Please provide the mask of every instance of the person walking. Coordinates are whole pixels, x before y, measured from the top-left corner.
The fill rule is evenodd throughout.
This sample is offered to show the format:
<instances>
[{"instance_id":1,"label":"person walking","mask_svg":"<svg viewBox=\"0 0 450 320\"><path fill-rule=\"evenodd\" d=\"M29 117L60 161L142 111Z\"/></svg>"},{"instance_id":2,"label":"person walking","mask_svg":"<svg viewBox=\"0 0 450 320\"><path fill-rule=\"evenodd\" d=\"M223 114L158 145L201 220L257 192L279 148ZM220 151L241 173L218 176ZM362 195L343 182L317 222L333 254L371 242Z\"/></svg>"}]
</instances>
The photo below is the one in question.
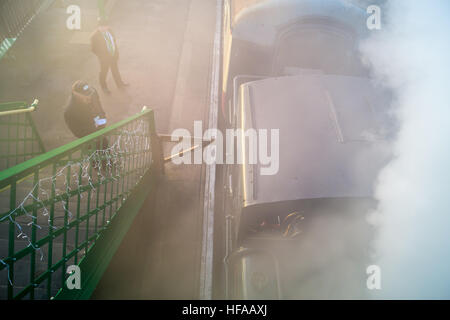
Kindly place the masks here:
<instances>
[{"instance_id":1,"label":"person walking","mask_svg":"<svg viewBox=\"0 0 450 320\"><path fill-rule=\"evenodd\" d=\"M91 36L90 40L92 52L98 57L100 65L99 81L102 89L105 93L110 94L110 91L107 86L106 79L107 74L110 69L116 84L118 88L123 88L129 85L122 80L118 67L119 51L117 45L116 37L104 18L100 18L98 27Z\"/></svg>"}]
</instances>

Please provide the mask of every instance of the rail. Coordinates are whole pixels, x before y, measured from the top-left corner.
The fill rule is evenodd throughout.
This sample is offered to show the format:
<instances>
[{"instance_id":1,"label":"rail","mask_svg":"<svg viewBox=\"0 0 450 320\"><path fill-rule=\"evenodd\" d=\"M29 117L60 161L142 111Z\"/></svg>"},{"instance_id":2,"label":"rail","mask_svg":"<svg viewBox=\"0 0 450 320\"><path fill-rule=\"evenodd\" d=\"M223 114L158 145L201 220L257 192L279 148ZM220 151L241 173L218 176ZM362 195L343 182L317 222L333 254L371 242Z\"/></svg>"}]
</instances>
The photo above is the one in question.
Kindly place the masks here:
<instances>
[{"instance_id":1,"label":"rail","mask_svg":"<svg viewBox=\"0 0 450 320\"><path fill-rule=\"evenodd\" d=\"M163 163L160 145L155 130L153 110L144 110L125 120L0 172L0 298L15 299L82 299L89 298L145 199L154 187ZM71 290L66 286L67 266L78 265L81 271L81 290Z\"/></svg>"},{"instance_id":2,"label":"rail","mask_svg":"<svg viewBox=\"0 0 450 320\"><path fill-rule=\"evenodd\" d=\"M54 0L2 0L0 3L0 59L7 54L8 51L13 45L23 31L39 13L47 8L52 4Z\"/></svg>"},{"instance_id":3,"label":"rail","mask_svg":"<svg viewBox=\"0 0 450 320\"><path fill-rule=\"evenodd\" d=\"M31 112L37 109L38 102L37 98L29 107L26 102L12 102L0 104L0 170L4 170L45 152L45 148L31 116Z\"/></svg>"}]
</instances>

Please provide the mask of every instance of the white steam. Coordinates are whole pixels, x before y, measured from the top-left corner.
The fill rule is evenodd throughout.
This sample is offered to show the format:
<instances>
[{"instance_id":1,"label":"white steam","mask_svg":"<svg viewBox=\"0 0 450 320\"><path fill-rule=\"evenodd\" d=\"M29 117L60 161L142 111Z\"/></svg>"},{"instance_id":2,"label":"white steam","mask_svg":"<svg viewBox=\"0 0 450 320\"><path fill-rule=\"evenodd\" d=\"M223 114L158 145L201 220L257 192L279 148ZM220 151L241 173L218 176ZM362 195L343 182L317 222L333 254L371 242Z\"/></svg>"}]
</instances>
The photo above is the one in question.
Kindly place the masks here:
<instances>
[{"instance_id":1,"label":"white steam","mask_svg":"<svg viewBox=\"0 0 450 320\"><path fill-rule=\"evenodd\" d=\"M395 158L380 174L375 198L380 201L378 209L371 218L380 228L374 247L376 255L373 261L381 267L382 288L374 294L376 298L445 298L450 299L450 44L450 2L446 0L419 1L403 0L391 0L382 11L383 23L381 31L372 31L372 36L362 47L363 54L370 63L378 79L393 90L395 94L394 109L401 125L394 148Z\"/></svg>"}]
</instances>

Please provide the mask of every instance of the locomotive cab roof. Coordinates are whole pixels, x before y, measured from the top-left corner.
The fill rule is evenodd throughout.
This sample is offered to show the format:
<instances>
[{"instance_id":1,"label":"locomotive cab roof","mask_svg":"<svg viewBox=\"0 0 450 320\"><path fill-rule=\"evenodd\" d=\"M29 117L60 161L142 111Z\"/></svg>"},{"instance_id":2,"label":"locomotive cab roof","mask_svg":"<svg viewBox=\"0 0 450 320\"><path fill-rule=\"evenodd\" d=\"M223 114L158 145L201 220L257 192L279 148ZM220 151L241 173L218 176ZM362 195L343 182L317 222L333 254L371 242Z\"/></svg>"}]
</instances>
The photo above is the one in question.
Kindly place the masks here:
<instances>
[{"instance_id":1,"label":"locomotive cab roof","mask_svg":"<svg viewBox=\"0 0 450 320\"><path fill-rule=\"evenodd\" d=\"M230 14L232 33L234 38L256 43L260 45L270 46L276 41L277 35L284 28L296 23L304 23L313 24L317 22L322 25L324 24L337 24L354 32L358 37L367 32L366 22L367 16L366 11L351 1L339 0L254 0L237 1L235 0L231 2L231 16Z\"/></svg>"},{"instance_id":2,"label":"locomotive cab roof","mask_svg":"<svg viewBox=\"0 0 450 320\"><path fill-rule=\"evenodd\" d=\"M376 178L380 170L391 157L390 141L394 132L395 124L388 111L389 95L369 79L365 78L336 75L300 75L264 79L243 84L240 89L241 126L244 131L250 128L259 129L279 129L279 171L273 175L260 175L260 164L255 165L247 164L243 165L244 187L244 207L258 204L273 203L300 199L372 197ZM248 142L243 148L248 148ZM268 148L270 153L270 142Z\"/></svg>"}]
</instances>

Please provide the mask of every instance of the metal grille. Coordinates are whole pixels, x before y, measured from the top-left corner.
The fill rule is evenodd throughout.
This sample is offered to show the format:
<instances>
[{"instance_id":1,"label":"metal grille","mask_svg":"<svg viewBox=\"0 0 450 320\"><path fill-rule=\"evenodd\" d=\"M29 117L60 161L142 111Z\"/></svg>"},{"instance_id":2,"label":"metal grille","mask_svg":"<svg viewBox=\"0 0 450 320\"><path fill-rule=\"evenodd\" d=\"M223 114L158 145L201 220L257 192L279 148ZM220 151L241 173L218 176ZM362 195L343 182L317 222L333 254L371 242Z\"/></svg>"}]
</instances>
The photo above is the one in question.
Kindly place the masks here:
<instances>
[{"instance_id":1,"label":"metal grille","mask_svg":"<svg viewBox=\"0 0 450 320\"><path fill-rule=\"evenodd\" d=\"M0 115L0 170L3 170L27 160L46 151L41 139L36 129L30 112L5 115ZM15 102L11 103L0 104L0 112L12 110L22 110L27 107L26 102Z\"/></svg>"},{"instance_id":2,"label":"metal grille","mask_svg":"<svg viewBox=\"0 0 450 320\"><path fill-rule=\"evenodd\" d=\"M49 2L46 0L2 0L0 3L0 29L1 31L0 36L2 41L6 38L16 38L21 32L29 23L33 18L39 11L43 4Z\"/></svg>"},{"instance_id":3,"label":"metal grille","mask_svg":"<svg viewBox=\"0 0 450 320\"><path fill-rule=\"evenodd\" d=\"M50 299L59 293L65 284L67 266L80 264L89 254L103 232L107 230L119 210L152 164L152 146L156 137L152 110L146 110L119 123L34 158L0 173L0 283L0 298L17 299Z\"/></svg>"},{"instance_id":4,"label":"metal grille","mask_svg":"<svg viewBox=\"0 0 450 320\"><path fill-rule=\"evenodd\" d=\"M2 0L0 3L0 59L14 43L21 33L25 28L41 10L53 2L53 0Z\"/></svg>"}]
</instances>

